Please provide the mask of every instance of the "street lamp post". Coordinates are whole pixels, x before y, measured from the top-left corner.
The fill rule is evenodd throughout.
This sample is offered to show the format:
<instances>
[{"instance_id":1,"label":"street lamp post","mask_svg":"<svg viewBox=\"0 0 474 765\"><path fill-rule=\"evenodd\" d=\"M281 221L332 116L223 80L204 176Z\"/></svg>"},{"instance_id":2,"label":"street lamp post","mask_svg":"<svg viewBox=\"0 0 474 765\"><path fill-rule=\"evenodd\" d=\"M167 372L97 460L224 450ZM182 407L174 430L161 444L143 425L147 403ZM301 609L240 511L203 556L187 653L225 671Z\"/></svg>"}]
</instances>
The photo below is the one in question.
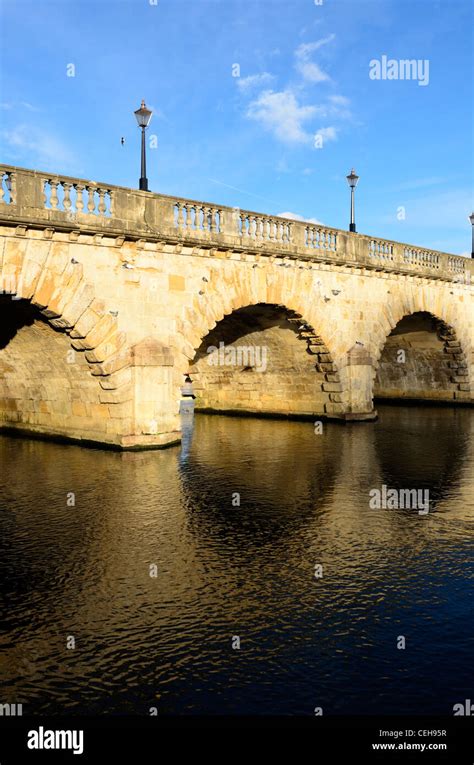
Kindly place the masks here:
<instances>
[{"instance_id":1,"label":"street lamp post","mask_svg":"<svg viewBox=\"0 0 474 765\"><path fill-rule=\"evenodd\" d=\"M349 185L351 189L351 210L349 232L356 232L355 215L355 211L354 194L359 178L352 168L350 175L347 176L347 180Z\"/></svg>"},{"instance_id":2,"label":"street lamp post","mask_svg":"<svg viewBox=\"0 0 474 765\"><path fill-rule=\"evenodd\" d=\"M148 180L146 176L146 159L145 136L145 131L150 121L153 112L147 108L143 99L140 108L134 112L138 125L142 129L141 144L141 176L139 182L139 189L141 190L148 191Z\"/></svg>"},{"instance_id":3,"label":"street lamp post","mask_svg":"<svg viewBox=\"0 0 474 765\"><path fill-rule=\"evenodd\" d=\"M474 211L469 217L468 219L470 220L472 228L472 235L471 254L471 258L473 258L474 260Z\"/></svg>"}]
</instances>

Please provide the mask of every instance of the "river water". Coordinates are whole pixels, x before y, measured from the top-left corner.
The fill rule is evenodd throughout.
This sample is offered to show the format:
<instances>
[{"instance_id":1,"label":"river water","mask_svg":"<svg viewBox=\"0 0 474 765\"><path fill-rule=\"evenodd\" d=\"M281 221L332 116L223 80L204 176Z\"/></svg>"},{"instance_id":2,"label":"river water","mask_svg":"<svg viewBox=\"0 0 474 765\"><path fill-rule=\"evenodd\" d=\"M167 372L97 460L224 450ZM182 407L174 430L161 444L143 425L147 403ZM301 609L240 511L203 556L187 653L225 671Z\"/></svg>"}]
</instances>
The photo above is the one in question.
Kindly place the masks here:
<instances>
[{"instance_id":1,"label":"river water","mask_svg":"<svg viewBox=\"0 0 474 765\"><path fill-rule=\"evenodd\" d=\"M319 434L310 423L198 415L184 421L183 447L159 451L123 453L0 436L0 575L1 579L0 702L24 703L24 714L148 714L152 706L161 714L313 714L317 706L326 714L452 714L452 706L474 696L470 668L474 651L473 545L474 533L474 413L473 409L380 407L378 423L325 424ZM371 509L369 491L381 487L430 489L430 512L424 515L412 509Z\"/></svg>"}]
</instances>

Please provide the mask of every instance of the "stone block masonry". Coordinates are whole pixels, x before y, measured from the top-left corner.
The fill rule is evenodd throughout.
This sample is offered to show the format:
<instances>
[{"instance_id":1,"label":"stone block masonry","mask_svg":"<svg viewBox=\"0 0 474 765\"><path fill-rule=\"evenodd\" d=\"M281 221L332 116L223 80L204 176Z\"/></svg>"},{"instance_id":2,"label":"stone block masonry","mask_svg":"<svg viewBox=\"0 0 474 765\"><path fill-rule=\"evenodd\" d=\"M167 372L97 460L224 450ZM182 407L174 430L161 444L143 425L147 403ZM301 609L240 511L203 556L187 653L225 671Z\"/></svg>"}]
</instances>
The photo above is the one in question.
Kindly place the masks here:
<instances>
[{"instance_id":1,"label":"stone block masonry","mask_svg":"<svg viewBox=\"0 0 474 765\"><path fill-rule=\"evenodd\" d=\"M179 442L181 385L190 372L196 395L196 409L284 416L315 416L358 421L375 418L374 398L434 401L460 405L472 405L474 380L473 264L469 259L376 238L262 214L2 165L0 171L0 427L102 444L122 449L160 447ZM233 348L234 363L211 363L212 348ZM265 355L265 368L253 362Z\"/></svg>"}]
</instances>

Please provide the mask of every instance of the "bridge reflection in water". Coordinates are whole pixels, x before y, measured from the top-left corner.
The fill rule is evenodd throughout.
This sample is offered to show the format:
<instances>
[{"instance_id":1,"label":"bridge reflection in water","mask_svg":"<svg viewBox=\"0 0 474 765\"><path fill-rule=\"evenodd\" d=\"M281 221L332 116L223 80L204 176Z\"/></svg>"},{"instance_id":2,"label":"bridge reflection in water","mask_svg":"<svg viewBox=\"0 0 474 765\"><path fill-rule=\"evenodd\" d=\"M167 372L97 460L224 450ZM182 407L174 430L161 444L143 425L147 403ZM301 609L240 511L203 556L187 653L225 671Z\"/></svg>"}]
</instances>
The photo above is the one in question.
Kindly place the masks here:
<instances>
[{"instance_id":1,"label":"bridge reflection in water","mask_svg":"<svg viewBox=\"0 0 474 765\"><path fill-rule=\"evenodd\" d=\"M0 639L0 666L4 702L23 702L28 713L147 713L152 705L162 713L268 713L311 714L317 705L330 713L452 713L453 704L471 696L470 678L465 671L472 648L472 525L474 514L473 410L430 408L413 409L381 406L379 422L356 426L325 423L322 435L309 423L198 415L184 424L182 448L158 452L120 453L0 437L0 574L6 603L5 628ZM396 488L429 488L432 501L428 516L409 510L377 510L369 508L369 491L384 484ZM67 635L76 637L76 650L66 651ZM75 507L67 506L66 492L75 492ZM399 635L405 635L406 650L396 650ZM232 650L232 636L240 636L241 650ZM150 577L151 564L157 565L158 576ZM315 565L321 565L323 577L315 577Z\"/></svg>"}]
</instances>

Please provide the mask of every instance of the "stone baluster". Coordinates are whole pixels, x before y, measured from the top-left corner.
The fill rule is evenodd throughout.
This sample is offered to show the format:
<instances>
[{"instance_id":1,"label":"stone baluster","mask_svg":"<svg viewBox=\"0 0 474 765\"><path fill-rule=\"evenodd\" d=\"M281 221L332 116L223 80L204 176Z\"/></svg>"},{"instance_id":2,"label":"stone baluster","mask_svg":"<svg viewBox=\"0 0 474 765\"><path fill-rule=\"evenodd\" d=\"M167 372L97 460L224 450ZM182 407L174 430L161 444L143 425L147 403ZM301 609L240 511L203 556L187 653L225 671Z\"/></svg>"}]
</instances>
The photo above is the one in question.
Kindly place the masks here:
<instances>
[{"instance_id":1,"label":"stone baluster","mask_svg":"<svg viewBox=\"0 0 474 765\"><path fill-rule=\"evenodd\" d=\"M4 194L5 194L3 186L5 178L8 178L8 174L6 174L2 173L0 179L0 203L3 203Z\"/></svg>"},{"instance_id":2,"label":"stone baluster","mask_svg":"<svg viewBox=\"0 0 474 765\"><path fill-rule=\"evenodd\" d=\"M105 197L106 190L102 187L98 188L99 199L98 210L99 215L104 216L106 212L107 206L106 208Z\"/></svg>"},{"instance_id":3,"label":"stone baluster","mask_svg":"<svg viewBox=\"0 0 474 765\"><path fill-rule=\"evenodd\" d=\"M185 206L186 214L186 230L188 231L192 229L193 224L193 220L192 213L195 209L194 205L190 204L186 204Z\"/></svg>"},{"instance_id":4,"label":"stone baluster","mask_svg":"<svg viewBox=\"0 0 474 765\"><path fill-rule=\"evenodd\" d=\"M210 208L209 214L210 232L212 233L216 233L216 208L212 207L214 208Z\"/></svg>"},{"instance_id":5,"label":"stone baluster","mask_svg":"<svg viewBox=\"0 0 474 765\"><path fill-rule=\"evenodd\" d=\"M70 195L72 184L68 182L62 182L63 192L64 192L63 201L63 207L66 212L70 212L72 206L71 201Z\"/></svg>"},{"instance_id":6,"label":"stone baluster","mask_svg":"<svg viewBox=\"0 0 474 765\"><path fill-rule=\"evenodd\" d=\"M201 210L202 210L201 206L195 204L194 209L194 226L195 230L201 230Z\"/></svg>"},{"instance_id":7,"label":"stone baluster","mask_svg":"<svg viewBox=\"0 0 474 765\"><path fill-rule=\"evenodd\" d=\"M107 192L109 199L109 213L111 217L114 215L114 197L112 189L108 189Z\"/></svg>"},{"instance_id":8,"label":"stone baluster","mask_svg":"<svg viewBox=\"0 0 474 765\"><path fill-rule=\"evenodd\" d=\"M59 199L58 198L58 181L52 180L49 181L51 190L50 199L51 210L52 209L54 210L58 208Z\"/></svg>"},{"instance_id":9,"label":"stone baluster","mask_svg":"<svg viewBox=\"0 0 474 765\"><path fill-rule=\"evenodd\" d=\"M95 187L93 186L89 186L89 184L86 188L88 195L87 209L89 214L94 214L96 205L95 200Z\"/></svg>"},{"instance_id":10,"label":"stone baluster","mask_svg":"<svg viewBox=\"0 0 474 765\"><path fill-rule=\"evenodd\" d=\"M288 241L290 244L293 240L293 223L288 223L287 226L287 231Z\"/></svg>"},{"instance_id":11,"label":"stone baluster","mask_svg":"<svg viewBox=\"0 0 474 765\"><path fill-rule=\"evenodd\" d=\"M224 216L222 208L217 210L219 217L218 233L223 233L224 229Z\"/></svg>"},{"instance_id":12,"label":"stone baluster","mask_svg":"<svg viewBox=\"0 0 474 765\"><path fill-rule=\"evenodd\" d=\"M182 230L184 226L184 219L183 206L181 202L177 202L176 205L178 213L177 218L177 226L179 230Z\"/></svg>"},{"instance_id":13,"label":"stone baluster","mask_svg":"<svg viewBox=\"0 0 474 765\"><path fill-rule=\"evenodd\" d=\"M47 196L47 186L49 182L47 179L42 179L42 195L43 207L46 208L48 199Z\"/></svg>"},{"instance_id":14,"label":"stone baluster","mask_svg":"<svg viewBox=\"0 0 474 765\"><path fill-rule=\"evenodd\" d=\"M85 188L83 184L77 183L73 185L75 185L76 193L76 212L82 212L84 208L83 192Z\"/></svg>"}]
</instances>

